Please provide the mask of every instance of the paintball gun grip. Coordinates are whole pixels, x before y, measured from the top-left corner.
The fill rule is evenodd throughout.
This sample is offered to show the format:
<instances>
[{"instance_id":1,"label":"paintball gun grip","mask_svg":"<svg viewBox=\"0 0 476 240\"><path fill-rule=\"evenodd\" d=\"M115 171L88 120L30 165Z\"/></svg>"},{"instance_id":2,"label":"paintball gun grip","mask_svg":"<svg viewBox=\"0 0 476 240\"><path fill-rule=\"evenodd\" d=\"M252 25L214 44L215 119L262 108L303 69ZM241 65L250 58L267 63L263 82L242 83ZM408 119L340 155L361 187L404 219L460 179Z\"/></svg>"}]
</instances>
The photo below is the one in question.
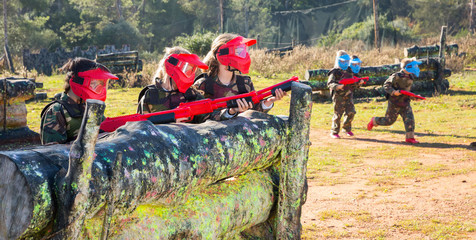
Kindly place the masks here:
<instances>
[{"instance_id":1,"label":"paintball gun grip","mask_svg":"<svg viewBox=\"0 0 476 240\"><path fill-rule=\"evenodd\" d=\"M226 102L227 105L227 108L236 108L238 107L237 100L238 99L233 99ZM242 98L243 99L247 102L249 102L253 103L253 100L251 96Z\"/></svg>"},{"instance_id":2,"label":"paintball gun grip","mask_svg":"<svg viewBox=\"0 0 476 240\"><path fill-rule=\"evenodd\" d=\"M171 112L173 113L162 114L149 117L148 120L155 124L159 124L166 123L175 122L175 113Z\"/></svg>"},{"instance_id":3,"label":"paintball gun grip","mask_svg":"<svg viewBox=\"0 0 476 240\"><path fill-rule=\"evenodd\" d=\"M276 91L277 89L281 89L285 92L286 92L291 90L292 82L291 80L290 82L288 82L279 86L275 87L271 90L272 95L274 96L276 95Z\"/></svg>"}]
</instances>

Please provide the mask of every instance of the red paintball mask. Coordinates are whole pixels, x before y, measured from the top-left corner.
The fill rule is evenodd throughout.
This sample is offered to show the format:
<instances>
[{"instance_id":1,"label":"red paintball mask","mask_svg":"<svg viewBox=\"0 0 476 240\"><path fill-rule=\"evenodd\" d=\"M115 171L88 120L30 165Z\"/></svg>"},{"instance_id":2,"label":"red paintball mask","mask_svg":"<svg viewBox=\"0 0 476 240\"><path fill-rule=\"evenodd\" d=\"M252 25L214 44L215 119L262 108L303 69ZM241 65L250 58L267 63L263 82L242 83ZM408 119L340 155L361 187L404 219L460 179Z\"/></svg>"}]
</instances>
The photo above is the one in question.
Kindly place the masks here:
<instances>
[{"instance_id":1,"label":"red paintball mask","mask_svg":"<svg viewBox=\"0 0 476 240\"><path fill-rule=\"evenodd\" d=\"M108 79L118 80L118 77L112 74L107 70L101 67L95 69L82 72L80 72L75 76L72 77L69 82L72 90L74 94L75 94L85 101L88 99L94 99L104 101L106 100L107 93Z\"/></svg>"},{"instance_id":2,"label":"red paintball mask","mask_svg":"<svg viewBox=\"0 0 476 240\"><path fill-rule=\"evenodd\" d=\"M179 91L185 93L190 86L194 83L195 73L197 68L208 69L208 66L200 60L198 56L194 54L172 54L166 59L164 64L166 72L175 82Z\"/></svg>"},{"instance_id":3,"label":"red paintball mask","mask_svg":"<svg viewBox=\"0 0 476 240\"><path fill-rule=\"evenodd\" d=\"M251 60L248 52L247 51L247 47L254 45L257 41L254 39L250 39L244 38L241 36L239 36L229 41L218 49L217 56L218 61L222 64L236 69L243 73L247 74L249 72L249 68L251 63Z\"/></svg>"}]
</instances>

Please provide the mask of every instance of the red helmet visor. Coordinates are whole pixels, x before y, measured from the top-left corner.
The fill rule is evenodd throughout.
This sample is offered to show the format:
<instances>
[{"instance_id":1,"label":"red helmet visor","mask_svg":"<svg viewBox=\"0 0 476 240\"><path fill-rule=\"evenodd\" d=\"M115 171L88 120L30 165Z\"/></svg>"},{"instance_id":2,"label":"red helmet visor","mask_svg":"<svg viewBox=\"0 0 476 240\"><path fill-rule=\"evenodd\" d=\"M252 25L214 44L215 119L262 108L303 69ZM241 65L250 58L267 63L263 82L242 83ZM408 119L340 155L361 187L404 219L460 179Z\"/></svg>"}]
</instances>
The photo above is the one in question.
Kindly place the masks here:
<instances>
[{"instance_id":1,"label":"red helmet visor","mask_svg":"<svg viewBox=\"0 0 476 240\"><path fill-rule=\"evenodd\" d=\"M109 79L117 80L119 78L105 69L100 67L98 68L78 73L78 77L72 77L70 80L70 85L73 92L75 94L84 100L91 99L95 99L105 101L107 94L107 83Z\"/></svg>"},{"instance_id":2,"label":"red helmet visor","mask_svg":"<svg viewBox=\"0 0 476 240\"><path fill-rule=\"evenodd\" d=\"M251 60L247 50L247 47L255 44L257 40L253 39L248 39L241 37L243 36L239 36L229 41L218 49L217 56L218 61L223 65L232 67L238 70L243 73L248 73L251 62Z\"/></svg>"},{"instance_id":3,"label":"red helmet visor","mask_svg":"<svg viewBox=\"0 0 476 240\"><path fill-rule=\"evenodd\" d=\"M196 69L199 68L204 69L208 69L208 66L200 60L198 56L194 54L171 54L165 61L165 65L166 73L173 79L176 84L179 91L185 93L188 88L193 84L195 76Z\"/></svg>"}]
</instances>

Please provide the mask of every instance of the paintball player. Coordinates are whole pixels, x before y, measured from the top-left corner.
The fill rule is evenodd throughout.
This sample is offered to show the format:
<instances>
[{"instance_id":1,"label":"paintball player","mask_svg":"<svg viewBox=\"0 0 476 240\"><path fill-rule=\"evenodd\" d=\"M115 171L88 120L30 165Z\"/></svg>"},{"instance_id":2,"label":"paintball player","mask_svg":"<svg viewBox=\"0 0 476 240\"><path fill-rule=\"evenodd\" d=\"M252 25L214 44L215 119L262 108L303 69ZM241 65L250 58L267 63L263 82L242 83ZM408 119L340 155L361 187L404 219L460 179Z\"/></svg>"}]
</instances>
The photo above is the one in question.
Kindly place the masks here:
<instances>
[{"instance_id":1,"label":"paintball player","mask_svg":"<svg viewBox=\"0 0 476 240\"><path fill-rule=\"evenodd\" d=\"M232 96L249 92L254 91L254 87L250 77L236 73L248 74L251 60L246 48L253 45L257 42L255 39L247 39L235 34L226 33L218 36L213 42L210 50L204 60L209 68L203 72L206 72L200 75L194 85L200 90L204 91L204 97L213 99ZM263 112L268 112L274 106L274 102L281 99L286 93L281 89L277 89L275 96L271 97L256 104L240 99L237 100L238 107L234 108L227 108L213 113L211 118L214 120L222 120L231 118L242 112L251 109Z\"/></svg>"},{"instance_id":2,"label":"paintball player","mask_svg":"<svg viewBox=\"0 0 476 240\"><path fill-rule=\"evenodd\" d=\"M363 84L363 79L354 84L349 84L345 85L340 83L341 80L357 77L361 67L361 61L356 55L351 59L349 55L343 50L337 51L334 68L329 71L327 85L330 90L334 108L334 114L332 120L331 137L334 138L339 139L340 123L342 115L344 114L344 121L343 128L346 132L347 136L354 136L352 129L352 122L356 112L353 100L353 93L356 88Z\"/></svg>"},{"instance_id":3,"label":"paintball player","mask_svg":"<svg viewBox=\"0 0 476 240\"><path fill-rule=\"evenodd\" d=\"M415 78L419 76L420 71L418 65L422 63L413 58L406 58L401 61L401 70L398 72L391 75L384 83L384 88L388 101L388 105L385 117L372 117L367 126L367 130L372 130L373 127L380 126L388 126L393 124L399 115L401 116L404 123L406 134L406 138L405 142L412 144L420 143L415 138L414 134L415 124L413 112L410 103L412 97L402 94L400 90L410 91L412 85Z\"/></svg>"},{"instance_id":4,"label":"paintball player","mask_svg":"<svg viewBox=\"0 0 476 240\"><path fill-rule=\"evenodd\" d=\"M84 58L75 58L68 61L60 70L67 71L64 87L64 91L58 99L50 103L42 110L41 117L41 130L40 134L42 144L53 143L63 143L71 141L76 138L80 128L85 108L85 103L87 99L95 99L105 101L107 93L108 80L111 79L117 80L119 78L114 75L104 66L92 60Z\"/></svg>"},{"instance_id":5,"label":"paintball player","mask_svg":"<svg viewBox=\"0 0 476 240\"><path fill-rule=\"evenodd\" d=\"M137 113L143 114L156 112L173 109L179 106L180 103L189 102L204 99L203 95L193 86L196 68L207 69L207 65L201 61L197 55L193 54L183 48L177 47L166 48L164 56L160 62L152 81L152 85L146 87L140 92L138 100L138 106ZM192 122L204 122L209 116L209 114L203 114L194 117ZM178 123L189 119L177 119Z\"/></svg>"}]
</instances>

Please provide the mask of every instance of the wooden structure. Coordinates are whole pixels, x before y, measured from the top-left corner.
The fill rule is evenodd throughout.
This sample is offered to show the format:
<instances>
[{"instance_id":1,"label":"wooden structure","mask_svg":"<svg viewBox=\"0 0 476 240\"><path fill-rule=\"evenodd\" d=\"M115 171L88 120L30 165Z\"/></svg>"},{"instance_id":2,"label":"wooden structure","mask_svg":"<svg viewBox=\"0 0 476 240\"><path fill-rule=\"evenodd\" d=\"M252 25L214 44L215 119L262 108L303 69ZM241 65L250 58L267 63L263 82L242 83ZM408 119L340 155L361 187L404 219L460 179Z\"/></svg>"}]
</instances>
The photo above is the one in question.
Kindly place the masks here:
<instances>
[{"instance_id":1,"label":"wooden structure","mask_svg":"<svg viewBox=\"0 0 476 240\"><path fill-rule=\"evenodd\" d=\"M57 69L61 67L70 59L77 57L82 57L90 59L95 59L96 55L113 53L122 52L129 52L131 48L127 45L124 45L121 49L117 49L111 45L106 45L103 49L99 49L95 46L90 47L86 50L83 50L79 47L74 47L70 52L63 48L59 48L54 52L50 52L46 49L42 49L36 53L31 52L29 49L23 49L23 64L26 69L30 71L34 69L40 74L44 74L50 76Z\"/></svg>"},{"instance_id":2,"label":"wooden structure","mask_svg":"<svg viewBox=\"0 0 476 240\"><path fill-rule=\"evenodd\" d=\"M271 49L267 49L265 52L266 54L270 54L279 55L281 57L285 56L287 54L291 53L293 51L294 47L292 46L287 46L289 47L275 48Z\"/></svg>"},{"instance_id":3,"label":"wooden structure","mask_svg":"<svg viewBox=\"0 0 476 240\"><path fill-rule=\"evenodd\" d=\"M440 47L440 46L435 44L435 45L426 46L418 47L417 45L407 48L404 49L404 56L409 58L413 57L422 58L431 57L436 58L434 57L439 57ZM449 44L451 45L446 45L446 49L445 50L448 55L458 56L459 47L458 44Z\"/></svg>"},{"instance_id":4,"label":"wooden structure","mask_svg":"<svg viewBox=\"0 0 476 240\"><path fill-rule=\"evenodd\" d=\"M31 130L27 127L27 111L25 101L35 98L35 94L36 84L33 79L17 78L12 77L0 79L0 144L23 141L39 141L39 135Z\"/></svg>"},{"instance_id":5,"label":"wooden structure","mask_svg":"<svg viewBox=\"0 0 476 240\"><path fill-rule=\"evenodd\" d=\"M96 61L108 67L111 72L115 74L119 73L128 72L137 72L142 71L142 62L139 58L138 51L129 51L125 52L121 52L104 54L98 54L96 57Z\"/></svg>"},{"instance_id":6,"label":"wooden structure","mask_svg":"<svg viewBox=\"0 0 476 240\"><path fill-rule=\"evenodd\" d=\"M310 87L299 83L293 83L289 117L278 117L254 111L248 111L235 119L220 122L208 121L202 124L175 124L153 125L150 121L131 122L112 133L97 138L101 119L105 107L103 102L89 99L78 138L70 145L60 144L0 153L0 220L0 239L85 239L233 239L237 238L260 239L300 239L301 229L300 219L301 209L306 197L306 167L310 142L309 137L312 104Z\"/></svg>"}]
</instances>

